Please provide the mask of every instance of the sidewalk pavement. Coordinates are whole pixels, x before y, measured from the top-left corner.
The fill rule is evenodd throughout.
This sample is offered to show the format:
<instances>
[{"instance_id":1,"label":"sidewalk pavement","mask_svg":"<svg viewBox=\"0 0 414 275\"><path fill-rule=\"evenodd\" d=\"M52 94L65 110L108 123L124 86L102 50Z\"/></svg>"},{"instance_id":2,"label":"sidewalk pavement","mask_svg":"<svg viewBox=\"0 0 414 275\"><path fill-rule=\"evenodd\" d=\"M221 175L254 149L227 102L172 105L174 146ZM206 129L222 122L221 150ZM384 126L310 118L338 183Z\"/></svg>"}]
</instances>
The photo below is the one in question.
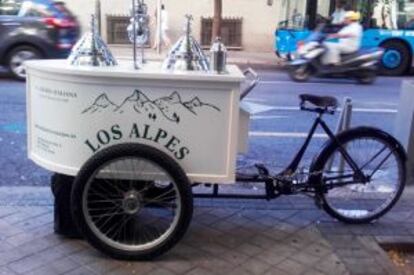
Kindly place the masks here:
<instances>
[{"instance_id":1,"label":"sidewalk pavement","mask_svg":"<svg viewBox=\"0 0 414 275\"><path fill-rule=\"evenodd\" d=\"M37 274L41 275L74 274L185 274L192 275L215 274L239 275L248 274L329 274L400 274L401 270L392 263L380 245L396 243L413 245L414 239L414 187L409 187L396 207L376 223L364 225L346 225L335 221L321 210L317 209L311 199L303 196L282 197L273 201L250 200L195 199L195 211L190 228L183 240L166 255L153 262L124 262L110 259L92 248L84 241L63 238L53 233L53 200L49 187L0 187L0 274Z\"/></svg>"},{"instance_id":2,"label":"sidewalk pavement","mask_svg":"<svg viewBox=\"0 0 414 275\"><path fill-rule=\"evenodd\" d=\"M248 67L252 67L255 69L280 69L283 65L283 61L276 56L274 52L256 52L234 51L228 51L228 62L231 64L236 64L244 68ZM131 46L123 45L110 45L110 49L117 59L122 60L128 59L132 59L133 54ZM149 60L156 61L163 61L168 53L165 49L159 55L156 50L150 49L145 49L145 58ZM208 49L204 52L208 55Z\"/></svg>"}]
</instances>

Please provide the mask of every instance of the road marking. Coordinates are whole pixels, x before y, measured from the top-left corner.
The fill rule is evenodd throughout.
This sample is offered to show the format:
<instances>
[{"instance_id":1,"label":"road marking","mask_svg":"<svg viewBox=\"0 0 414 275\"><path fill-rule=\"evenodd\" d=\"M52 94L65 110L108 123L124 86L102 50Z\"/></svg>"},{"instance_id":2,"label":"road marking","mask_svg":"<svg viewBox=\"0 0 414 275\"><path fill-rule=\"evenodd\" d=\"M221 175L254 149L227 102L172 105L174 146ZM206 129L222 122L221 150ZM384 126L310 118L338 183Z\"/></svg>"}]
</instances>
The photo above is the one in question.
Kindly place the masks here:
<instances>
[{"instance_id":1,"label":"road marking","mask_svg":"<svg viewBox=\"0 0 414 275\"><path fill-rule=\"evenodd\" d=\"M326 84L330 84L334 85L338 84L338 82L326 82L322 81L318 82L306 82L296 83L298 82L279 80L281 81L260 81L259 84L268 85L280 84L299 85L311 85ZM339 82L342 84L357 86L359 86L358 84L349 82L343 82Z\"/></svg>"},{"instance_id":2,"label":"road marking","mask_svg":"<svg viewBox=\"0 0 414 275\"><path fill-rule=\"evenodd\" d=\"M253 102L245 102L249 108L249 112L252 109L251 114L256 114L271 111L300 111L300 108L295 106L271 106L262 104L258 104ZM368 113L391 113L393 114L398 113L398 109L384 108L353 108L353 112ZM342 110L342 108L338 108L337 110L338 112ZM246 101L255 101L252 99L248 100Z\"/></svg>"},{"instance_id":3,"label":"road marking","mask_svg":"<svg viewBox=\"0 0 414 275\"><path fill-rule=\"evenodd\" d=\"M247 101L242 103L242 106L246 108L249 113L254 115L255 114L262 113L270 111L274 109L274 107L272 106L261 104L256 103L252 102L247 102Z\"/></svg>"},{"instance_id":4,"label":"road marking","mask_svg":"<svg viewBox=\"0 0 414 275\"><path fill-rule=\"evenodd\" d=\"M266 132L256 131L254 132L249 132L249 136L252 137L270 137L289 138L306 138L308 135L308 133L302 132ZM325 134L321 134L315 133L313 137L316 138L326 139L329 137Z\"/></svg>"},{"instance_id":5,"label":"road marking","mask_svg":"<svg viewBox=\"0 0 414 275\"><path fill-rule=\"evenodd\" d=\"M251 120L262 120L279 119L283 119L288 118L288 116L276 115L274 115L264 116L255 115L251 117Z\"/></svg>"}]
</instances>

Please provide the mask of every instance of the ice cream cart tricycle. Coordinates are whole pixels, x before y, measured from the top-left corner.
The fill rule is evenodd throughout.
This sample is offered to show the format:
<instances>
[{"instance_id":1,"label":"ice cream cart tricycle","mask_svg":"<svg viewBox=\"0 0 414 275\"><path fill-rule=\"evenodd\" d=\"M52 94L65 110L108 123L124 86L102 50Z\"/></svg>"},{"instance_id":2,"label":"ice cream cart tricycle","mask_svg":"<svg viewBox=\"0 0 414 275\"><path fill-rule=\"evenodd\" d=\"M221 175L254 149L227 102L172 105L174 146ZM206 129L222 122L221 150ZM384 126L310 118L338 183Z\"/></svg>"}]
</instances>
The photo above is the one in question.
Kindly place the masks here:
<instances>
[{"instance_id":1,"label":"ice cream cart tricycle","mask_svg":"<svg viewBox=\"0 0 414 275\"><path fill-rule=\"evenodd\" d=\"M236 182L264 183L265 191L263 198L273 199L281 195L303 193L310 194L315 198L315 202L335 218L349 223L364 223L377 219L388 211L398 200L405 185L405 153L401 145L390 135L380 130L367 127L360 127L334 135L322 119L324 114L333 113L338 104L334 98L301 95L301 109L316 113L316 119L304 144L289 166L281 172L273 173L262 165L256 165L257 173L245 175L236 172L236 155L247 150L249 114L240 107L241 99L250 89L243 91L240 87L246 76L235 66L227 66L226 73L220 74L202 71L171 71L163 69L161 63L149 62L137 71L131 63L121 63L117 66L99 67L70 66L64 59L27 62L28 149L30 160L53 172L75 177L71 193L71 208L72 216L85 239L96 248L118 259L151 259L171 249L184 235L191 221L193 209L193 186L206 183L219 184L232 184ZM318 125L326 132L328 141L307 171L297 172L299 163ZM212 192L211 197L221 197L217 192Z\"/></svg>"}]
</instances>

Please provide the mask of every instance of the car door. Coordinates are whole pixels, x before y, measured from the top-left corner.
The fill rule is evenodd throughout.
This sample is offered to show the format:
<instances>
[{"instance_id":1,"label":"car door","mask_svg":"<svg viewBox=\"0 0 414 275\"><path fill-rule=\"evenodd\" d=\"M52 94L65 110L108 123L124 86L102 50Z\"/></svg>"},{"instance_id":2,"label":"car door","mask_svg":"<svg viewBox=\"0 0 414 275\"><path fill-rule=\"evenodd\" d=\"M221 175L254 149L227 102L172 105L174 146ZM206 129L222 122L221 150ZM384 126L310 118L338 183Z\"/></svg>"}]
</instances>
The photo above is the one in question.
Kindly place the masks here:
<instances>
[{"instance_id":1,"label":"car door","mask_svg":"<svg viewBox=\"0 0 414 275\"><path fill-rule=\"evenodd\" d=\"M14 30L20 26L21 26L21 22L19 22L18 18L18 14L23 0L0 0L0 41L3 43L0 43L0 59L4 59L3 54L5 49L9 43L8 43L12 38Z\"/></svg>"}]
</instances>

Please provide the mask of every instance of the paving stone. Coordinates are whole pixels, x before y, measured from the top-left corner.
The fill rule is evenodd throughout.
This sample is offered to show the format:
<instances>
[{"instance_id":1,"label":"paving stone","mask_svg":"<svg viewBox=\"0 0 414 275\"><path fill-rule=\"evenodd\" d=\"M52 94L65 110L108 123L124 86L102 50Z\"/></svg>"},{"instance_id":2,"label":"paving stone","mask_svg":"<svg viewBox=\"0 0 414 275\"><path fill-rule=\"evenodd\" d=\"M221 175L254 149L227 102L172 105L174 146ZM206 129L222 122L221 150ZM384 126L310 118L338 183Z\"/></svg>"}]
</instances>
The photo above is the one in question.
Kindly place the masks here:
<instances>
[{"instance_id":1,"label":"paving stone","mask_svg":"<svg viewBox=\"0 0 414 275\"><path fill-rule=\"evenodd\" d=\"M214 229L220 231L224 233L233 233L231 232L238 228L238 225L232 223L225 220L222 220L218 222L211 225Z\"/></svg>"},{"instance_id":2,"label":"paving stone","mask_svg":"<svg viewBox=\"0 0 414 275\"><path fill-rule=\"evenodd\" d=\"M179 274L183 274L187 272L195 267L195 262L190 261L187 259L182 257L176 256L172 256L173 254L169 253L171 254L167 255L160 260L162 261L159 261L159 266L161 266L175 273Z\"/></svg>"},{"instance_id":3,"label":"paving stone","mask_svg":"<svg viewBox=\"0 0 414 275\"><path fill-rule=\"evenodd\" d=\"M3 266L8 264L19 260L23 258L27 257L33 253L27 251L18 249L19 248L15 248L1 253L0 254L0 266Z\"/></svg>"},{"instance_id":4,"label":"paving stone","mask_svg":"<svg viewBox=\"0 0 414 275\"><path fill-rule=\"evenodd\" d=\"M235 269L231 271L227 274L225 275L250 275L255 273L253 273L248 271L240 267L239 267L235 268Z\"/></svg>"},{"instance_id":5,"label":"paving stone","mask_svg":"<svg viewBox=\"0 0 414 275\"><path fill-rule=\"evenodd\" d=\"M322 259L314 265L314 269L315 268L320 271L327 274L342 274L342 273L347 271L346 267L345 266L335 254L332 254Z\"/></svg>"},{"instance_id":6,"label":"paving stone","mask_svg":"<svg viewBox=\"0 0 414 275\"><path fill-rule=\"evenodd\" d=\"M297 262L290 259L286 259L277 265L277 269L278 268L283 270L289 274L301 274L309 269L309 267L303 264Z\"/></svg>"},{"instance_id":7,"label":"paving stone","mask_svg":"<svg viewBox=\"0 0 414 275\"><path fill-rule=\"evenodd\" d=\"M45 263L40 256L40 255L35 254L18 260L9 264L8 267L15 272L18 273L24 274L41 266L45 264Z\"/></svg>"},{"instance_id":8,"label":"paving stone","mask_svg":"<svg viewBox=\"0 0 414 275\"><path fill-rule=\"evenodd\" d=\"M0 267L0 275L13 275L18 274L16 273L10 269L6 267Z\"/></svg>"},{"instance_id":9,"label":"paving stone","mask_svg":"<svg viewBox=\"0 0 414 275\"><path fill-rule=\"evenodd\" d=\"M276 267L271 267L271 269L270 269L263 274L264 275L285 275L287 274L286 271L280 269Z\"/></svg>"},{"instance_id":10,"label":"paving stone","mask_svg":"<svg viewBox=\"0 0 414 275\"><path fill-rule=\"evenodd\" d=\"M303 275L328 275L320 271L313 269L309 270L308 270L303 273Z\"/></svg>"},{"instance_id":11,"label":"paving stone","mask_svg":"<svg viewBox=\"0 0 414 275\"><path fill-rule=\"evenodd\" d=\"M122 262L111 259L105 259L100 259L84 266L97 274L106 274L115 269L121 265L121 263Z\"/></svg>"},{"instance_id":12,"label":"paving stone","mask_svg":"<svg viewBox=\"0 0 414 275\"><path fill-rule=\"evenodd\" d=\"M37 236L31 233L22 232L11 237L7 238L7 242L13 246L16 247L32 241L36 239L37 237Z\"/></svg>"},{"instance_id":13,"label":"paving stone","mask_svg":"<svg viewBox=\"0 0 414 275\"><path fill-rule=\"evenodd\" d=\"M25 243L22 245L18 246L19 249L28 253L37 253L48 248L52 247L56 245L56 242L48 241L42 238L38 238L31 241L32 242Z\"/></svg>"},{"instance_id":14,"label":"paving stone","mask_svg":"<svg viewBox=\"0 0 414 275\"><path fill-rule=\"evenodd\" d=\"M329 254L330 253L332 253L332 249L327 247L327 246L319 242L317 242L311 244L303 250L305 252L310 254L321 258Z\"/></svg>"},{"instance_id":15,"label":"paving stone","mask_svg":"<svg viewBox=\"0 0 414 275\"><path fill-rule=\"evenodd\" d=\"M250 239L249 242L250 243L262 248L263 249L268 249L272 247L277 244L277 241L274 240L270 238L265 235L261 234L258 235Z\"/></svg>"},{"instance_id":16,"label":"paving stone","mask_svg":"<svg viewBox=\"0 0 414 275\"><path fill-rule=\"evenodd\" d=\"M156 268L154 269L148 273L146 274L151 275L172 275L176 274L166 269L160 268Z\"/></svg>"},{"instance_id":17,"label":"paving stone","mask_svg":"<svg viewBox=\"0 0 414 275\"><path fill-rule=\"evenodd\" d=\"M5 236L6 237L11 237L18 234L24 233L24 230L21 229L8 223L3 220L0 220L0 234L2 237L3 240Z\"/></svg>"},{"instance_id":18,"label":"paving stone","mask_svg":"<svg viewBox=\"0 0 414 275\"><path fill-rule=\"evenodd\" d=\"M85 267L80 267L78 268L77 268L68 272L69 273L65 273L65 275L87 275L98 274L89 269Z\"/></svg>"},{"instance_id":19,"label":"paving stone","mask_svg":"<svg viewBox=\"0 0 414 275\"><path fill-rule=\"evenodd\" d=\"M243 264L242 263L241 268L251 273L252 274L262 274L264 273L271 268L271 265L268 264L258 258L251 258Z\"/></svg>"},{"instance_id":20,"label":"paving stone","mask_svg":"<svg viewBox=\"0 0 414 275\"><path fill-rule=\"evenodd\" d=\"M76 253L70 255L69 258L71 259L80 265L85 265L90 264L101 259L109 259L109 258L100 252L92 248L86 248L88 249L81 250Z\"/></svg>"},{"instance_id":21,"label":"paving stone","mask_svg":"<svg viewBox=\"0 0 414 275\"><path fill-rule=\"evenodd\" d=\"M196 267L198 268L195 268L191 270L187 273L185 274L188 275L209 275L213 274L212 272L206 269L200 267Z\"/></svg>"},{"instance_id":22,"label":"paving stone","mask_svg":"<svg viewBox=\"0 0 414 275\"><path fill-rule=\"evenodd\" d=\"M151 262L121 262L119 266L109 271L107 274L112 275L132 275L130 274L139 275L145 275L147 274L156 268L157 268L157 265Z\"/></svg>"},{"instance_id":23,"label":"paving stone","mask_svg":"<svg viewBox=\"0 0 414 275\"><path fill-rule=\"evenodd\" d=\"M305 265L311 266L313 265L321 259L321 258L308 253L302 251L302 252L295 254L292 257L294 260Z\"/></svg>"},{"instance_id":24,"label":"paving stone","mask_svg":"<svg viewBox=\"0 0 414 275\"><path fill-rule=\"evenodd\" d=\"M41 267L33 270L25 274L30 275L54 275L63 274L75 269L79 268L79 265L71 260L67 258L63 258L49 263L48 264Z\"/></svg>"},{"instance_id":25,"label":"paving stone","mask_svg":"<svg viewBox=\"0 0 414 275\"><path fill-rule=\"evenodd\" d=\"M195 248L190 245L180 243L173 249L172 253L174 253L184 258L189 259L192 261L200 261L205 258L210 256L211 254L199 248Z\"/></svg>"},{"instance_id":26,"label":"paving stone","mask_svg":"<svg viewBox=\"0 0 414 275\"><path fill-rule=\"evenodd\" d=\"M386 274L386 271L372 259L368 259L348 258L344 258L346 259L342 259L342 260L351 274L359 274L363 275L376 274Z\"/></svg>"},{"instance_id":27,"label":"paving stone","mask_svg":"<svg viewBox=\"0 0 414 275\"><path fill-rule=\"evenodd\" d=\"M212 256L202 259L200 259L199 264L202 267L216 274L224 274L229 272L234 269L234 265L226 261L219 258L217 258L212 255Z\"/></svg>"},{"instance_id":28,"label":"paving stone","mask_svg":"<svg viewBox=\"0 0 414 275\"><path fill-rule=\"evenodd\" d=\"M241 253L237 250L230 250L228 251L227 251L223 254L220 255L221 258L226 261L230 263L235 266L239 265L245 262L249 257Z\"/></svg>"},{"instance_id":29,"label":"paving stone","mask_svg":"<svg viewBox=\"0 0 414 275\"><path fill-rule=\"evenodd\" d=\"M205 251L214 255L220 255L225 253L230 250L222 245L221 246L222 241L221 240L217 240L217 242L207 242L198 247Z\"/></svg>"},{"instance_id":30,"label":"paving stone","mask_svg":"<svg viewBox=\"0 0 414 275\"><path fill-rule=\"evenodd\" d=\"M290 234L275 227L273 228L269 228L263 231L263 235L277 241L279 241L287 238L292 235Z\"/></svg>"},{"instance_id":31,"label":"paving stone","mask_svg":"<svg viewBox=\"0 0 414 275\"><path fill-rule=\"evenodd\" d=\"M222 234L221 236L216 239L216 242L223 246L228 248L229 249L234 249L239 246L243 243L246 242L246 239L235 236L231 234Z\"/></svg>"},{"instance_id":32,"label":"paving stone","mask_svg":"<svg viewBox=\"0 0 414 275\"><path fill-rule=\"evenodd\" d=\"M270 250L265 250L260 252L256 257L257 258L264 262L268 263L268 264L273 266L278 264L284 260L289 256L281 254L280 254L273 250L274 249L268 249Z\"/></svg>"},{"instance_id":33,"label":"paving stone","mask_svg":"<svg viewBox=\"0 0 414 275\"><path fill-rule=\"evenodd\" d=\"M299 252L298 251L295 247L290 246L283 243L279 243L277 244L270 249L274 252L272 253L274 253L281 256L288 257Z\"/></svg>"},{"instance_id":34,"label":"paving stone","mask_svg":"<svg viewBox=\"0 0 414 275\"><path fill-rule=\"evenodd\" d=\"M206 213L197 217L197 221L202 224L205 225L210 225L219 222L222 218L210 213Z\"/></svg>"},{"instance_id":35,"label":"paving stone","mask_svg":"<svg viewBox=\"0 0 414 275\"><path fill-rule=\"evenodd\" d=\"M235 250L245 254L245 255L250 256L254 256L259 254L262 250L262 248L256 245L248 243L243 243L235 249Z\"/></svg>"}]
</instances>

